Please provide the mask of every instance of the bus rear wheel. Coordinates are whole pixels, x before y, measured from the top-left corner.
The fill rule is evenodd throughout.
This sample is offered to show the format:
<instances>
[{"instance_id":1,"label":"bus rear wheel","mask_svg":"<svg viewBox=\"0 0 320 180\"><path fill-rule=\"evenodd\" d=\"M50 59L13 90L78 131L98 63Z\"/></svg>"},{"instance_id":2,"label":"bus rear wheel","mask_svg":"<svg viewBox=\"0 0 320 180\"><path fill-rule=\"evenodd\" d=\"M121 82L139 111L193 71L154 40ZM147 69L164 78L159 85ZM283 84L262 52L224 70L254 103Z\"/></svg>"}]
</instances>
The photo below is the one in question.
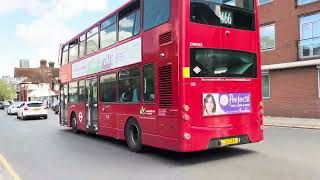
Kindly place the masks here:
<instances>
[{"instance_id":1,"label":"bus rear wheel","mask_svg":"<svg viewBox=\"0 0 320 180\"><path fill-rule=\"evenodd\" d=\"M143 145L142 147L141 133L141 129L138 123L135 119L131 118L130 118L126 124L125 129L125 138L128 146L131 151L136 152L141 152Z\"/></svg>"}]
</instances>

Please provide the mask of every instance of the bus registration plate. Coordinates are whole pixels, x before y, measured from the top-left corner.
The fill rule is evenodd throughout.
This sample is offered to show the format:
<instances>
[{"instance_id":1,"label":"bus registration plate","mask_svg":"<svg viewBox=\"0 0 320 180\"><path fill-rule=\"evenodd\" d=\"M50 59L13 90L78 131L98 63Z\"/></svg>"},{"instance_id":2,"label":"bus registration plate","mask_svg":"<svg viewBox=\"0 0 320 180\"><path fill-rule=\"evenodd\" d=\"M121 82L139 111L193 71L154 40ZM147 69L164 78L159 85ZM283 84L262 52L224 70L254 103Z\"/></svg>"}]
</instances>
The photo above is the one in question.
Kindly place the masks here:
<instances>
[{"instance_id":1,"label":"bus registration plate","mask_svg":"<svg viewBox=\"0 0 320 180\"><path fill-rule=\"evenodd\" d=\"M239 138L227 138L229 139L224 139L220 140L221 147L222 146L231 145L238 144L240 142Z\"/></svg>"}]
</instances>

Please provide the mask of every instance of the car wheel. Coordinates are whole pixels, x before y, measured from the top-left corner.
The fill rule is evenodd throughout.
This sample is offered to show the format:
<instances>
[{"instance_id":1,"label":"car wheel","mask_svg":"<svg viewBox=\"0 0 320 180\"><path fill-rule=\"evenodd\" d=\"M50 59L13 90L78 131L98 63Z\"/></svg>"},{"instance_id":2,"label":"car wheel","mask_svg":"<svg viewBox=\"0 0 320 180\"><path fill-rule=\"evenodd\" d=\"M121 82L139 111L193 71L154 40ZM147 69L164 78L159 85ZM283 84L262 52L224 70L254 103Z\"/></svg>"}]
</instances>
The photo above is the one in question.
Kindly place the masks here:
<instances>
[{"instance_id":1,"label":"car wheel","mask_svg":"<svg viewBox=\"0 0 320 180\"><path fill-rule=\"evenodd\" d=\"M140 126L138 123L135 119L131 118L127 121L125 128L125 138L128 146L131 151L135 152L139 152L141 151L143 146L142 147L141 130Z\"/></svg>"},{"instance_id":2,"label":"car wheel","mask_svg":"<svg viewBox=\"0 0 320 180\"><path fill-rule=\"evenodd\" d=\"M75 114L72 114L71 119L71 126L73 133L77 134L78 132L79 134L79 130L77 128L77 119Z\"/></svg>"}]
</instances>

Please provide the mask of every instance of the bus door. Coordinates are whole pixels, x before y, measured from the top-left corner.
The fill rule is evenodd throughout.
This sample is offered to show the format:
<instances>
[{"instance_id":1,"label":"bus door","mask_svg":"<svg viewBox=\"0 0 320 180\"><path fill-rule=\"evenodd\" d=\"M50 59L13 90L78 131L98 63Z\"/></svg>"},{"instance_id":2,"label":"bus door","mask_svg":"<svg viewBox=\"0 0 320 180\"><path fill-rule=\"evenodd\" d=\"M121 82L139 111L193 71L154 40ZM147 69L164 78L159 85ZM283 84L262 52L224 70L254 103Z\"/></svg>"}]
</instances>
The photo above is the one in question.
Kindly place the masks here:
<instances>
[{"instance_id":1,"label":"bus door","mask_svg":"<svg viewBox=\"0 0 320 180\"><path fill-rule=\"evenodd\" d=\"M60 124L63 125L67 125L67 110L68 94L68 87L67 85L63 85L62 87L61 85L60 94Z\"/></svg>"},{"instance_id":2,"label":"bus door","mask_svg":"<svg viewBox=\"0 0 320 180\"><path fill-rule=\"evenodd\" d=\"M86 123L86 127L88 131L96 133L98 132L98 82L97 78L92 78L94 79L87 79L86 82L87 99L86 106L86 119L87 119Z\"/></svg>"}]
</instances>

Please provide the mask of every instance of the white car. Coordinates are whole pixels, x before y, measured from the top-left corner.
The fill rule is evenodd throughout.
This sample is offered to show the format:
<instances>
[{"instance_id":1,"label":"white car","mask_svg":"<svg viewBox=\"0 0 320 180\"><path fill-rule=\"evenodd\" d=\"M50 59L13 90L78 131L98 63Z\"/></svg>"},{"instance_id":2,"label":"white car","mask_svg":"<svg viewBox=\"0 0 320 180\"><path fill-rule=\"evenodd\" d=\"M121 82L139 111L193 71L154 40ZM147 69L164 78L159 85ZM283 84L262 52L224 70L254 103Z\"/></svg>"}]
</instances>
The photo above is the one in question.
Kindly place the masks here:
<instances>
[{"instance_id":1,"label":"white car","mask_svg":"<svg viewBox=\"0 0 320 180\"><path fill-rule=\"evenodd\" d=\"M14 103L10 105L7 109L7 114L10 115L16 115L18 111L20 106L22 103L23 102L14 102Z\"/></svg>"},{"instance_id":2,"label":"white car","mask_svg":"<svg viewBox=\"0 0 320 180\"><path fill-rule=\"evenodd\" d=\"M25 120L30 117L39 118L44 117L42 118L47 119L47 114L48 114L46 105L45 107L42 102L32 101L30 102L26 102L22 103L18 111L17 115L17 119L20 119Z\"/></svg>"}]
</instances>

